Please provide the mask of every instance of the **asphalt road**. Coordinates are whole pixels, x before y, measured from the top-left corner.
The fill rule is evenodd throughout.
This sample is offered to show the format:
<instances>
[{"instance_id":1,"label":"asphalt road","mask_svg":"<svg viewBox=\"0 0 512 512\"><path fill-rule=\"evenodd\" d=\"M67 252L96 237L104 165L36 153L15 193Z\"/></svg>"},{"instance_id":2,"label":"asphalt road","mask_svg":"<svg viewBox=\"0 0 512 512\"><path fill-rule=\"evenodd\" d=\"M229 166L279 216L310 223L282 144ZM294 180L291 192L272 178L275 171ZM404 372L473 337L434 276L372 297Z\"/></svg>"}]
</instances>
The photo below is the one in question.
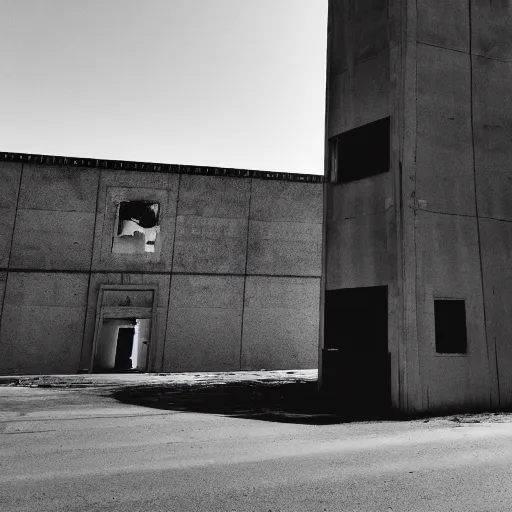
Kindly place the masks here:
<instances>
[{"instance_id":1,"label":"asphalt road","mask_svg":"<svg viewBox=\"0 0 512 512\"><path fill-rule=\"evenodd\" d=\"M0 508L1 512L22 511L142 511L217 512L338 511L385 512L512 511L512 417L508 415L463 417L461 422L447 419L319 425L262 420L124 404L111 397L107 390L0 387Z\"/></svg>"}]
</instances>

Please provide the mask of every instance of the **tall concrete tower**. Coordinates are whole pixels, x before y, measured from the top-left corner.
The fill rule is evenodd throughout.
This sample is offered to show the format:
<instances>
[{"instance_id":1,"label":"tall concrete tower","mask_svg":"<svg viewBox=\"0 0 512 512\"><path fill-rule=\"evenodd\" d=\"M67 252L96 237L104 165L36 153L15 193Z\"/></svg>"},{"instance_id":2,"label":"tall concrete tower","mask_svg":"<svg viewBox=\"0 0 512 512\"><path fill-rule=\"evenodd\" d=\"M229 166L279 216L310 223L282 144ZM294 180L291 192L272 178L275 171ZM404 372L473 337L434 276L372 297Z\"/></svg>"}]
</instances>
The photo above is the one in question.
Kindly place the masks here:
<instances>
[{"instance_id":1,"label":"tall concrete tower","mask_svg":"<svg viewBox=\"0 0 512 512\"><path fill-rule=\"evenodd\" d=\"M321 338L321 385L341 407L373 410L391 408L407 412L483 409L512 406L512 0L329 0L326 152L325 222Z\"/></svg>"}]
</instances>

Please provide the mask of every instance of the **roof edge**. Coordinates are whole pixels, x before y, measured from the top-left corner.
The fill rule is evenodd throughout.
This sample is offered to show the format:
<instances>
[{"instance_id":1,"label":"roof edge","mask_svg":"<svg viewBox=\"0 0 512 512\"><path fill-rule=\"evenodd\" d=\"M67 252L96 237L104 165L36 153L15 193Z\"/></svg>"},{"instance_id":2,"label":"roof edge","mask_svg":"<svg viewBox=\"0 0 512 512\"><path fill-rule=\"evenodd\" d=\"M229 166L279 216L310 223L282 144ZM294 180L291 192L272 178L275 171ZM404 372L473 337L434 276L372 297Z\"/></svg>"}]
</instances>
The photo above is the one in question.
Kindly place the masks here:
<instances>
[{"instance_id":1,"label":"roof edge","mask_svg":"<svg viewBox=\"0 0 512 512\"><path fill-rule=\"evenodd\" d=\"M210 167L160 163L84 158L22 153L15 153L0 151L0 162L26 163L45 166L87 167L114 170L157 172L180 174L190 174L262 179L314 183L323 183L324 179L322 175L299 174L229 168Z\"/></svg>"}]
</instances>

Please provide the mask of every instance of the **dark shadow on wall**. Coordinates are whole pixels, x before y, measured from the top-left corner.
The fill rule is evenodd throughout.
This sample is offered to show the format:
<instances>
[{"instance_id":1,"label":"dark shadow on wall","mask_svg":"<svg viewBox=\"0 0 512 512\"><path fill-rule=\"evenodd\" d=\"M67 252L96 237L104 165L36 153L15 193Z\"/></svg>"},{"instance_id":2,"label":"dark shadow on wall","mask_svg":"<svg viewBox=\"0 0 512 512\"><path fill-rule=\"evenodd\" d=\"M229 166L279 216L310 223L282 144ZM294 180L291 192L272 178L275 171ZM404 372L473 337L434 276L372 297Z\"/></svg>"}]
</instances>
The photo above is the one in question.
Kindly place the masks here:
<instances>
[{"instance_id":1,"label":"dark shadow on wall","mask_svg":"<svg viewBox=\"0 0 512 512\"><path fill-rule=\"evenodd\" d=\"M290 383L283 383L250 381L239 383L217 384L200 386L196 384L192 386L182 385L170 387L155 387L151 386L127 387L113 392L114 398L124 403L166 410L224 415L239 418L288 423L323 425L365 420L389 420L398 418L370 411L342 410L337 409L330 399L319 394L317 382L301 381Z\"/></svg>"}]
</instances>

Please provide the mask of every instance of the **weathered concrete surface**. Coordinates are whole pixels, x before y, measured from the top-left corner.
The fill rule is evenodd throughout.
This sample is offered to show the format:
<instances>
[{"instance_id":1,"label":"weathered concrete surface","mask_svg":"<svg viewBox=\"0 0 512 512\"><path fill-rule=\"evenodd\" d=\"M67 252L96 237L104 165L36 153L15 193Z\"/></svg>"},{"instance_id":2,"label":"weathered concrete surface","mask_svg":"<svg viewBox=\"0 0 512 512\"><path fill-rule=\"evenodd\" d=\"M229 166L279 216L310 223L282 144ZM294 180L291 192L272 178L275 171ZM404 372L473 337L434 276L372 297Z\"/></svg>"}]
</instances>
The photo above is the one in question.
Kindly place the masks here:
<instances>
[{"instance_id":1,"label":"weathered concrete surface","mask_svg":"<svg viewBox=\"0 0 512 512\"><path fill-rule=\"evenodd\" d=\"M417 6L418 19L417 36L419 42L436 47L455 50L468 53L469 49L469 13L467 0L452 0L448 2L441 0L431 0L427 2L419 2Z\"/></svg>"},{"instance_id":2,"label":"weathered concrete surface","mask_svg":"<svg viewBox=\"0 0 512 512\"><path fill-rule=\"evenodd\" d=\"M274 181L276 180L252 180L251 195L250 220L255 221L308 223L317 224L321 222L323 199L323 184L310 184L307 188L301 183Z\"/></svg>"},{"instance_id":3,"label":"weathered concrete surface","mask_svg":"<svg viewBox=\"0 0 512 512\"><path fill-rule=\"evenodd\" d=\"M327 223L327 239L326 246L327 252L326 289L334 289L385 285L389 283L393 261L393 253L388 251L388 234L391 212L384 212L371 215L364 215L341 221L332 221Z\"/></svg>"},{"instance_id":4,"label":"weathered concrete surface","mask_svg":"<svg viewBox=\"0 0 512 512\"><path fill-rule=\"evenodd\" d=\"M474 84L475 152L479 213L483 217L488 217L512 221L512 215L512 181L511 176L512 146L510 135L512 128L512 101L510 101L510 88L506 85L512 82L512 62L506 62L474 57Z\"/></svg>"},{"instance_id":5,"label":"weathered concrete surface","mask_svg":"<svg viewBox=\"0 0 512 512\"><path fill-rule=\"evenodd\" d=\"M16 268L46 270L78 270L90 268L94 225L94 213L53 211L48 210L19 209L14 232L10 265Z\"/></svg>"},{"instance_id":6,"label":"weathered concrete surface","mask_svg":"<svg viewBox=\"0 0 512 512\"><path fill-rule=\"evenodd\" d=\"M21 184L19 203L19 208L26 209L60 211L86 212L94 213L96 208L96 199L99 176L99 169L85 169L73 167L54 167L25 164L23 170L23 178Z\"/></svg>"},{"instance_id":7,"label":"weathered concrete surface","mask_svg":"<svg viewBox=\"0 0 512 512\"><path fill-rule=\"evenodd\" d=\"M247 262L247 272L251 274L310 276L321 276L321 256L322 224L300 223L286 221L280 222L272 222L250 221L249 228L249 236Z\"/></svg>"},{"instance_id":8,"label":"weathered concrete surface","mask_svg":"<svg viewBox=\"0 0 512 512\"><path fill-rule=\"evenodd\" d=\"M417 153L416 176L416 197L429 210L462 215L475 215L475 203L470 104L470 55L419 44L417 58L418 74L417 111Z\"/></svg>"},{"instance_id":9,"label":"weathered concrete surface","mask_svg":"<svg viewBox=\"0 0 512 512\"><path fill-rule=\"evenodd\" d=\"M329 64L333 73L337 73L348 69L355 63L366 61L388 50L390 41L388 9L388 1L372 0L363 2L353 3L348 0L334 0L330 2L331 14L333 22L330 27L332 42L330 49L330 59Z\"/></svg>"},{"instance_id":10,"label":"weathered concrete surface","mask_svg":"<svg viewBox=\"0 0 512 512\"><path fill-rule=\"evenodd\" d=\"M277 369L316 368L318 364L318 319L319 279L260 277L246 277L242 347L242 369Z\"/></svg>"},{"instance_id":11,"label":"weathered concrete surface","mask_svg":"<svg viewBox=\"0 0 512 512\"><path fill-rule=\"evenodd\" d=\"M178 216L191 216L213 218L223 218L246 219L249 213L249 206L251 190L251 180L235 178L183 175L181 178L178 211Z\"/></svg>"},{"instance_id":12,"label":"weathered concrete surface","mask_svg":"<svg viewBox=\"0 0 512 512\"><path fill-rule=\"evenodd\" d=\"M483 309L476 220L470 217L433 214L421 211L418 215L418 223L422 227L418 232L418 341L420 349L420 369L424 396L430 410L455 410L477 408L489 408L491 404L490 374L493 369L489 365ZM467 355L447 355L435 354L435 339L434 298L447 298L464 298L466 307Z\"/></svg>"},{"instance_id":13,"label":"weathered concrete surface","mask_svg":"<svg viewBox=\"0 0 512 512\"><path fill-rule=\"evenodd\" d=\"M245 274L247 238L247 218L249 214L250 188L250 180L241 180L236 178L183 176L180 187L173 270L177 272L212 273L232 273Z\"/></svg>"},{"instance_id":14,"label":"weathered concrete surface","mask_svg":"<svg viewBox=\"0 0 512 512\"><path fill-rule=\"evenodd\" d=\"M512 293L509 271L512 233L504 224L512 220L511 139L512 99L508 84L512 83L512 7L510 2L464 1L460 0L419 2L397 0L354 3L342 0L330 1L329 36L327 138L385 115L391 115L391 166L388 178L368 178L355 183L327 185L325 216L326 223L324 289L387 285L389 293L389 348L391 355L393 406L410 411L509 406L512 394L512 381L508 378L511 361L508 347ZM436 355L434 298L464 298L467 318L468 351L467 355ZM389 7L389 39L383 38L378 11ZM357 43L368 34L373 55L365 59L358 54L365 48ZM367 86L359 86L358 77L365 65ZM364 20L373 33L358 26L355 20Z\"/></svg>"},{"instance_id":15,"label":"weathered concrete surface","mask_svg":"<svg viewBox=\"0 0 512 512\"><path fill-rule=\"evenodd\" d=\"M14 233L10 266L27 269L52 270L88 270L90 266L93 238L98 171L89 169L85 172L76 169L29 165L24 165L19 197L17 217Z\"/></svg>"},{"instance_id":16,"label":"weathered concrete surface","mask_svg":"<svg viewBox=\"0 0 512 512\"><path fill-rule=\"evenodd\" d=\"M217 276L177 275L172 277L171 286L171 295L163 367L164 371L219 371L240 369L240 346L243 304L244 277L235 276Z\"/></svg>"},{"instance_id":17,"label":"weathered concrete surface","mask_svg":"<svg viewBox=\"0 0 512 512\"><path fill-rule=\"evenodd\" d=\"M148 361L148 370L240 370L244 276L257 274L319 278L321 271L321 232L322 184L289 181L154 172L81 167L71 158L68 165L33 164L34 156L26 163L1 163L0 176L5 184L0 191L0 272L9 271L11 282L1 314L0 349L5 356L0 363L0 372L70 372L91 370L95 335L101 318L139 317L152 319ZM159 232L154 253L120 254L111 252L119 202L149 200L159 204ZM293 344L287 333L289 355L282 353L283 367L293 367L303 344L307 349L300 367L310 366L311 331L296 330ZM66 292L59 278L80 281L85 288L70 299L67 295L77 290L72 285ZM117 288L103 294L103 303L97 304L102 284ZM207 283L236 283L234 295L223 287ZM39 303L37 297L51 297L50 302ZM190 292L195 302L184 305ZM287 328L285 319L273 326ZM27 299L33 292L36 303Z\"/></svg>"},{"instance_id":18,"label":"weathered concrete surface","mask_svg":"<svg viewBox=\"0 0 512 512\"><path fill-rule=\"evenodd\" d=\"M484 285L485 301L487 316L487 334L490 357L497 362L497 371L495 388L499 388L499 406L504 407L512 407L512 373L510 369L512 365L512 324L511 320L512 304L512 224L492 219L481 219L482 255L483 272L485 277Z\"/></svg>"},{"instance_id":19,"label":"weathered concrete surface","mask_svg":"<svg viewBox=\"0 0 512 512\"><path fill-rule=\"evenodd\" d=\"M228 273L245 274L247 235L247 221L240 219L218 218L186 215L188 216L178 216L176 227L176 237L173 267L174 272L215 273Z\"/></svg>"},{"instance_id":20,"label":"weathered concrete surface","mask_svg":"<svg viewBox=\"0 0 512 512\"><path fill-rule=\"evenodd\" d=\"M349 130L388 116L390 112L389 100L390 96L390 52L384 52L371 59L355 65L353 69L331 77L329 95L329 116L328 133L330 137Z\"/></svg>"},{"instance_id":21,"label":"weathered concrete surface","mask_svg":"<svg viewBox=\"0 0 512 512\"><path fill-rule=\"evenodd\" d=\"M376 214L384 212L393 205L394 195L393 184L389 173L384 173L360 180L344 184L340 186L331 186L327 187L327 202L328 206L326 222L336 222L363 216Z\"/></svg>"},{"instance_id":22,"label":"weathered concrete surface","mask_svg":"<svg viewBox=\"0 0 512 512\"><path fill-rule=\"evenodd\" d=\"M11 273L8 276L3 307L0 335L2 355L0 359L0 373L5 374L58 373L74 373L78 370L83 327L85 316L85 303L88 279L87 275L71 274Z\"/></svg>"},{"instance_id":23,"label":"weathered concrete surface","mask_svg":"<svg viewBox=\"0 0 512 512\"><path fill-rule=\"evenodd\" d=\"M68 512L82 510L139 510L199 512L223 511L252 512L285 511L298 512L351 510L355 512L409 510L420 512L480 512L484 510L508 512L511 500L512 426L509 415L495 416L486 415L404 422L356 423L320 425L264 421L216 414L203 414L129 405L117 402L105 395L105 391L11 388L0 388L0 460L0 480L3 510L14 511Z\"/></svg>"},{"instance_id":24,"label":"weathered concrete surface","mask_svg":"<svg viewBox=\"0 0 512 512\"><path fill-rule=\"evenodd\" d=\"M253 180L252 188L248 238L247 274L311 276L321 276L321 251L322 229L321 225L322 205L322 185L312 185L310 189L306 189L299 183L264 181Z\"/></svg>"},{"instance_id":25,"label":"weathered concrete surface","mask_svg":"<svg viewBox=\"0 0 512 512\"><path fill-rule=\"evenodd\" d=\"M12 236L14 227L21 175L22 166L18 164L8 163L1 162L0 165L0 182L2 185L0 188L0 267L7 268L11 249Z\"/></svg>"},{"instance_id":26,"label":"weathered concrete surface","mask_svg":"<svg viewBox=\"0 0 512 512\"><path fill-rule=\"evenodd\" d=\"M510 36L510 30L512 26L512 4L508 1L491 2L484 0L475 0L471 2L472 10L472 20L473 28L472 32L473 40L473 52L491 59L495 59L505 61L512 61L512 42Z\"/></svg>"}]
</instances>

